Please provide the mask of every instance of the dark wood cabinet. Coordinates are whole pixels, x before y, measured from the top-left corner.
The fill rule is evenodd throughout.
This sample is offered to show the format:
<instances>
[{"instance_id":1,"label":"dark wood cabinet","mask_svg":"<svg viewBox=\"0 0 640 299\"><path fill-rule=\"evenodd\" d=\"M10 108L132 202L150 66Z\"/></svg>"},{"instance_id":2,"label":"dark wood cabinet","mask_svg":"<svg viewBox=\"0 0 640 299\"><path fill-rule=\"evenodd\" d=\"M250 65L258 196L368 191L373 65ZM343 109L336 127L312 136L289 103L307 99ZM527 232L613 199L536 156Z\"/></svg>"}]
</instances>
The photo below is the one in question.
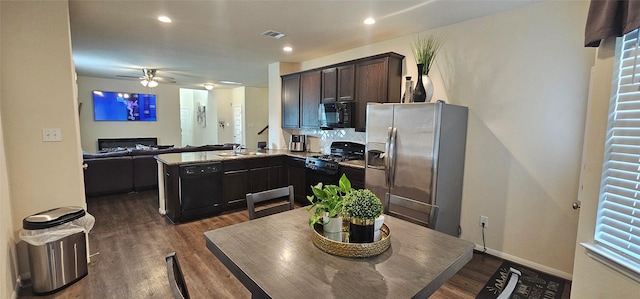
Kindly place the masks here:
<instances>
[{"instance_id":1,"label":"dark wood cabinet","mask_svg":"<svg viewBox=\"0 0 640 299\"><path fill-rule=\"evenodd\" d=\"M258 192L290 185L294 186L294 197L297 204L304 205L310 204L306 196L312 194L310 186L322 182L326 184L338 184L339 175L327 175L320 172L307 169L305 165L305 158L296 156L267 156L263 157L257 156L252 158L223 160L222 165L222 185L219 190L223 191L222 202L225 211L246 208L246 194ZM164 183L165 196L168 198L166 206L167 213L175 213L179 210L180 194L180 172L178 166L165 166L164 171L165 176ZM364 188L364 168L350 167L341 165L340 170L346 174L354 188L360 189Z\"/></svg>"},{"instance_id":2,"label":"dark wood cabinet","mask_svg":"<svg viewBox=\"0 0 640 299\"><path fill-rule=\"evenodd\" d=\"M300 96L301 94L300 107L300 128L319 128L318 112L321 95L321 71L311 71L309 72L305 72L301 74L301 89Z\"/></svg>"},{"instance_id":3,"label":"dark wood cabinet","mask_svg":"<svg viewBox=\"0 0 640 299\"><path fill-rule=\"evenodd\" d=\"M225 210L231 210L246 207L246 194L250 192L251 185L249 168L246 161L224 161L223 164L224 174L223 178L224 186L224 206Z\"/></svg>"},{"instance_id":4,"label":"dark wood cabinet","mask_svg":"<svg viewBox=\"0 0 640 299\"><path fill-rule=\"evenodd\" d=\"M250 192L253 193L267 190L272 189L273 184L272 179L273 181L272 172L272 165L264 165L262 166L254 166L249 169L250 177Z\"/></svg>"},{"instance_id":5,"label":"dark wood cabinet","mask_svg":"<svg viewBox=\"0 0 640 299\"><path fill-rule=\"evenodd\" d=\"M322 103L328 103L337 101L337 68L329 68L322 70L321 75L322 73Z\"/></svg>"},{"instance_id":6,"label":"dark wood cabinet","mask_svg":"<svg viewBox=\"0 0 640 299\"><path fill-rule=\"evenodd\" d=\"M272 179L270 188L275 188L284 187L289 185L287 179L285 171L285 156L272 157L272 166L273 164L271 175Z\"/></svg>"},{"instance_id":7,"label":"dark wood cabinet","mask_svg":"<svg viewBox=\"0 0 640 299\"><path fill-rule=\"evenodd\" d=\"M282 93L281 97L282 101L282 128L300 128L300 73L287 75L282 76Z\"/></svg>"},{"instance_id":8,"label":"dark wood cabinet","mask_svg":"<svg viewBox=\"0 0 640 299\"><path fill-rule=\"evenodd\" d=\"M337 174L327 174L323 172L310 169L306 169L306 184L308 187L306 191L306 195L313 195L313 193L309 186L314 186L321 182L324 185L338 185L340 176Z\"/></svg>"},{"instance_id":9,"label":"dark wood cabinet","mask_svg":"<svg viewBox=\"0 0 640 299\"><path fill-rule=\"evenodd\" d=\"M318 111L321 100L321 72L319 70L299 73L282 76L282 128L319 128L318 115Z\"/></svg>"},{"instance_id":10,"label":"dark wood cabinet","mask_svg":"<svg viewBox=\"0 0 640 299\"><path fill-rule=\"evenodd\" d=\"M234 161L223 161L224 177L224 194L225 210L232 210L246 207L246 193L253 193L286 186L288 185L284 170L284 157L261 157L259 158L245 159Z\"/></svg>"},{"instance_id":11,"label":"dark wood cabinet","mask_svg":"<svg viewBox=\"0 0 640 299\"><path fill-rule=\"evenodd\" d=\"M346 166L341 166L340 168L342 173L344 173L350 181L352 188L357 189L364 189L365 187L365 169L363 168L352 167Z\"/></svg>"},{"instance_id":12,"label":"dark wood cabinet","mask_svg":"<svg viewBox=\"0 0 640 299\"><path fill-rule=\"evenodd\" d=\"M387 55L373 59L365 60L356 63L356 78L355 91L356 97L355 120L355 127L357 131L364 131L366 127L366 109L367 103L372 102L382 103L393 102L399 103L401 98L402 64L404 56L393 53L388 53Z\"/></svg>"},{"instance_id":13,"label":"dark wood cabinet","mask_svg":"<svg viewBox=\"0 0 640 299\"><path fill-rule=\"evenodd\" d=\"M288 185L292 185L294 189L294 199L296 203L303 205L308 205L309 203L306 197L307 193L307 189L310 189L306 181L306 175L305 158L287 157L285 161L285 170L287 178Z\"/></svg>"},{"instance_id":14,"label":"dark wood cabinet","mask_svg":"<svg viewBox=\"0 0 640 299\"><path fill-rule=\"evenodd\" d=\"M351 101L355 99L355 66L356 65L352 64L337 67L337 91L338 101Z\"/></svg>"},{"instance_id":15,"label":"dark wood cabinet","mask_svg":"<svg viewBox=\"0 0 640 299\"><path fill-rule=\"evenodd\" d=\"M355 65L353 64L343 65L343 66L328 68L322 70L322 102L325 103L339 101L350 101L354 100L355 86Z\"/></svg>"},{"instance_id":16,"label":"dark wood cabinet","mask_svg":"<svg viewBox=\"0 0 640 299\"><path fill-rule=\"evenodd\" d=\"M164 181L165 203L165 214L173 216L178 214L180 209L179 176L179 168L176 166L171 166L163 164Z\"/></svg>"},{"instance_id":17,"label":"dark wood cabinet","mask_svg":"<svg viewBox=\"0 0 640 299\"><path fill-rule=\"evenodd\" d=\"M282 128L318 128L318 114L319 104L341 101L355 101L354 126L357 131L364 131L366 127L366 107L368 102L400 102L401 96L402 72L402 61L405 57L394 52L389 52L307 71L282 76Z\"/></svg>"}]
</instances>

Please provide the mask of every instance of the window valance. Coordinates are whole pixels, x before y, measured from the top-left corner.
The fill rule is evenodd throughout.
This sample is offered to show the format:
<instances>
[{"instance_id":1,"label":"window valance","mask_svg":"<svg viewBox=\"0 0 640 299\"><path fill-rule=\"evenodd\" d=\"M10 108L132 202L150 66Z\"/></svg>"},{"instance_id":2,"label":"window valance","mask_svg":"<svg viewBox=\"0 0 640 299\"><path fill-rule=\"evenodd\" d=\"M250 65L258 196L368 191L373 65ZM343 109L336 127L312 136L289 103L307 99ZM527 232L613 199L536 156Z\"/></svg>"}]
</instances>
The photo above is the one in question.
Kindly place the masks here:
<instances>
[{"instance_id":1,"label":"window valance","mask_svg":"<svg viewBox=\"0 0 640 299\"><path fill-rule=\"evenodd\" d=\"M635 29L640 28L640 1L636 0L591 0L585 30L585 47L598 47L603 39L610 37L619 37Z\"/></svg>"}]
</instances>

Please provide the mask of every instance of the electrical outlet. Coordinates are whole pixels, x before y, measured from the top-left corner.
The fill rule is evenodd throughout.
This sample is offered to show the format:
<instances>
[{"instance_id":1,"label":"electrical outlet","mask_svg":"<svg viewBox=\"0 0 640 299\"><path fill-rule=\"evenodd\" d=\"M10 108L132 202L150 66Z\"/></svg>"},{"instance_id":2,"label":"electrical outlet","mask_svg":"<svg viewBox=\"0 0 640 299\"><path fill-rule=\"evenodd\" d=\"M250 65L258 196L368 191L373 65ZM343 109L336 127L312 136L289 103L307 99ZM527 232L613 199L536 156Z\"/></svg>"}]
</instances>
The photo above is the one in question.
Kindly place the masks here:
<instances>
[{"instance_id":1,"label":"electrical outlet","mask_svg":"<svg viewBox=\"0 0 640 299\"><path fill-rule=\"evenodd\" d=\"M488 226L488 217L486 216L480 216L480 221L479 225L482 227L487 228Z\"/></svg>"}]
</instances>

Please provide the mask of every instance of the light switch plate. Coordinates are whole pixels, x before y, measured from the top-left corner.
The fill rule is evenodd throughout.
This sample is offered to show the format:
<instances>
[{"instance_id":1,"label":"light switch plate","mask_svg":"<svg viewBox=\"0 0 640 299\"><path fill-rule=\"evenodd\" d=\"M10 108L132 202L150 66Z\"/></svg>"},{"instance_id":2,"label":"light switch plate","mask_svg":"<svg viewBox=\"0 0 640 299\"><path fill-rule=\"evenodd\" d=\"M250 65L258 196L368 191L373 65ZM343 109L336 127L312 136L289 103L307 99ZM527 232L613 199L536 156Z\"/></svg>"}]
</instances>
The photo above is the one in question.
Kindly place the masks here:
<instances>
[{"instance_id":1,"label":"light switch plate","mask_svg":"<svg viewBox=\"0 0 640 299\"><path fill-rule=\"evenodd\" d=\"M45 142L58 142L62 141L61 130L60 128L43 128L42 131L42 140Z\"/></svg>"}]
</instances>

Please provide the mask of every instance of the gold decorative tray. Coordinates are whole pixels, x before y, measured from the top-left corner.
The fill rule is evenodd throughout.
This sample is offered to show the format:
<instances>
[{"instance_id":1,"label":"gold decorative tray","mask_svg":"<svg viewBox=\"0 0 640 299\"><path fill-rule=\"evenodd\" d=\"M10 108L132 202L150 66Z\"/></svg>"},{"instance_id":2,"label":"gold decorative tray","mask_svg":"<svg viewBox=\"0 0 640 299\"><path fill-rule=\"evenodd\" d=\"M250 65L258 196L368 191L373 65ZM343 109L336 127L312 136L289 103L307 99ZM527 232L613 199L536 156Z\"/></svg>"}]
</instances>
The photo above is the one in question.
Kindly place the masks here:
<instances>
[{"instance_id":1,"label":"gold decorative tray","mask_svg":"<svg viewBox=\"0 0 640 299\"><path fill-rule=\"evenodd\" d=\"M383 224L380 229L381 233L381 239L370 243L349 243L343 241L348 240L348 231L345 231L337 233L324 233L323 230L322 225L314 225L312 240L315 246L328 253L339 256L348 257L369 257L378 255L386 251L390 246L390 231L386 224Z\"/></svg>"}]
</instances>

